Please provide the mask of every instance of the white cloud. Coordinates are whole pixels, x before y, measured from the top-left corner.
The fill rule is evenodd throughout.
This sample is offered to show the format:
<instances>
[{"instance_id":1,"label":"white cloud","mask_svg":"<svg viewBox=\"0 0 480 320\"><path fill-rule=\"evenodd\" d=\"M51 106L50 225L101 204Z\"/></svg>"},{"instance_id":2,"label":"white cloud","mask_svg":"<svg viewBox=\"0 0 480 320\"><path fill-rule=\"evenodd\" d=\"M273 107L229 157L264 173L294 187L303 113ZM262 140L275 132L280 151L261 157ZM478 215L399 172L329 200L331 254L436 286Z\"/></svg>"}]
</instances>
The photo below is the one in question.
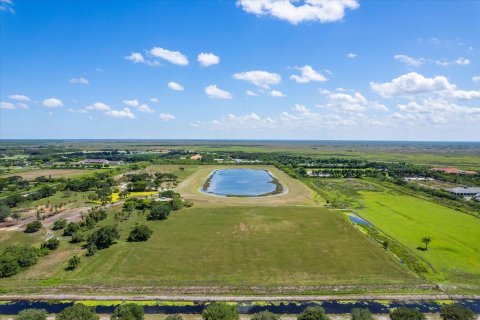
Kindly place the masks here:
<instances>
[{"instance_id":1,"label":"white cloud","mask_svg":"<svg viewBox=\"0 0 480 320\"><path fill-rule=\"evenodd\" d=\"M346 56L351 59L353 59L357 57L357 54L355 53L348 53Z\"/></svg>"},{"instance_id":2,"label":"white cloud","mask_svg":"<svg viewBox=\"0 0 480 320\"><path fill-rule=\"evenodd\" d=\"M15 14L15 10L13 9L13 5L14 5L13 1L9 0L0 0L0 11L7 11L13 14Z\"/></svg>"},{"instance_id":3,"label":"white cloud","mask_svg":"<svg viewBox=\"0 0 480 320\"><path fill-rule=\"evenodd\" d=\"M327 103L326 103L325 107L335 110L346 112L363 112L369 109L379 110L384 111L388 111L388 108L386 106L375 101L370 101L365 98L361 93L357 92L352 94L342 93L331 93L326 96Z\"/></svg>"},{"instance_id":4,"label":"white cloud","mask_svg":"<svg viewBox=\"0 0 480 320\"><path fill-rule=\"evenodd\" d=\"M155 47L150 50L150 54L155 57L163 59L173 64L182 65L188 65L189 63L188 59L185 55L178 51L172 51L158 47Z\"/></svg>"},{"instance_id":5,"label":"white cloud","mask_svg":"<svg viewBox=\"0 0 480 320\"><path fill-rule=\"evenodd\" d=\"M137 107L137 110L144 113L154 113L155 111L155 110L151 108L146 104L141 104L141 105Z\"/></svg>"},{"instance_id":6,"label":"white cloud","mask_svg":"<svg viewBox=\"0 0 480 320\"><path fill-rule=\"evenodd\" d=\"M93 110L106 111L111 110L111 107L108 105L104 103L100 102L96 102L84 108L87 110Z\"/></svg>"},{"instance_id":7,"label":"white cloud","mask_svg":"<svg viewBox=\"0 0 480 320\"><path fill-rule=\"evenodd\" d=\"M151 102L156 104L160 103L160 100L158 98L154 97L153 97L149 99L150 101Z\"/></svg>"},{"instance_id":8,"label":"white cloud","mask_svg":"<svg viewBox=\"0 0 480 320\"><path fill-rule=\"evenodd\" d=\"M55 98L49 98L44 100L43 99L43 103L42 101L43 106L50 108L55 108L63 106L63 104L62 100Z\"/></svg>"},{"instance_id":9,"label":"white cloud","mask_svg":"<svg viewBox=\"0 0 480 320\"><path fill-rule=\"evenodd\" d=\"M449 98L467 100L480 98L480 91L470 90L472 91L458 90L456 85L450 83L446 77L442 76L436 76L432 78L427 78L420 74L412 72L393 79L391 82L381 83L370 82L370 87L384 98L401 97L413 97L413 96L426 94L431 95L437 95L445 98Z\"/></svg>"},{"instance_id":10,"label":"white cloud","mask_svg":"<svg viewBox=\"0 0 480 320\"><path fill-rule=\"evenodd\" d=\"M480 75L478 76L473 76L472 79L473 82L480 82Z\"/></svg>"},{"instance_id":11,"label":"white cloud","mask_svg":"<svg viewBox=\"0 0 480 320\"><path fill-rule=\"evenodd\" d=\"M117 118L121 118L134 119L136 118L129 108L124 108L121 110L112 110L105 112L106 115Z\"/></svg>"},{"instance_id":12,"label":"white cloud","mask_svg":"<svg viewBox=\"0 0 480 320\"><path fill-rule=\"evenodd\" d=\"M89 83L89 82L86 78L82 77L78 77L80 78L72 78L68 80L70 82L68 83L77 84L83 84L88 85Z\"/></svg>"},{"instance_id":13,"label":"white cloud","mask_svg":"<svg viewBox=\"0 0 480 320\"><path fill-rule=\"evenodd\" d=\"M171 121L176 119L176 117L172 114L165 113L161 113L160 115L159 113L159 119L163 121Z\"/></svg>"},{"instance_id":14,"label":"white cloud","mask_svg":"<svg viewBox=\"0 0 480 320\"><path fill-rule=\"evenodd\" d=\"M126 105L130 107L136 108L138 111L146 113L154 113L155 111L155 110L151 108L146 104L141 104L137 99L133 99L131 100L123 100L123 103Z\"/></svg>"},{"instance_id":15,"label":"white cloud","mask_svg":"<svg viewBox=\"0 0 480 320\"><path fill-rule=\"evenodd\" d=\"M72 109L68 109L68 112L75 113L87 113L89 112L85 109L76 109L78 110Z\"/></svg>"},{"instance_id":16,"label":"white cloud","mask_svg":"<svg viewBox=\"0 0 480 320\"><path fill-rule=\"evenodd\" d=\"M285 97L285 93L284 95L281 91L275 90L273 90L269 92L269 95L275 97Z\"/></svg>"},{"instance_id":17,"label":"white cloud","mask_svg":"<svg viewBox=\"0 0 480 320\"><path fill-rule=\"evenodd\" d=\"M204 89L205 92L209 98L220 99L231 99L232 97L232 95L228 92L219 88L215 85L210 85Z\"/></svg>"},{"instance_id":18,"label":"white cloud","mask_svg":"<svg viewBox=\"0 0 480 320\"><path fill-rule=\"evenodd\" d=\"M456 59L451 61L444 59L435 61L436 63L437 64L441 66L459 65L463 66L468 65L472 62L470 60L462 57Z\"/></svg>"},{"instance_id":19,"label":"white cloud","mask_svg":"<svg viewBox=\"0 0 480 320\"><path fill-rule=\"evenodd\" d=\"M172 81L168 83L168 87L173 90L178 91L183 91L184 89L185 88L181 85L175 82Z\"/></svg>"},{"instance_id":20,"label":"white cloud","mask_svg":"<svg viewBox=\"0 0 480 320\"><path fill-rule=\"evenodd\" d=\"M301 73L301 75L292 75L291 74L290 79L294 80L299 83L307 83L313 81L320 82L327 81L327 78L318 72L314 70L311 66L307 65L306 65L302 67L295 67L295 69L299 70Z\"/></svg>"},{"instance_id":21,"label":"white cloud","mask_svg":"<svg viewBox=\"0 0 480 320\"><path fill-rule=\"evenodd\" d=\"M11 110L17 109L16 107L13 103L1 101L0 104L0 109L4 109Z\"/></svg>"},{"instance_id":22,"label":"white cloud","mask_svg":"<svg viewBox=\"0 0 480 320\"><path fill-rule=\"evenodd\" d=\"M279 84L281 81L281 76L276 73L272 73L265 71L260 71L250 71L238 73L235 73L233 76L234 79L247 81L257 86L269 90L270 86Z\"/></svg>"},{"instance_id":23,"label":"white cloud","mask_svg":"<svg viewBox=\"0 0 480 320\"><path fill-rule=\"evenodd\" d=\"M12 95L8 96L9 99L17 101L30 101L30 98L28 96L17 94Z\"/></svg>"},{"instance_id":24,"label":"white cloud","mask_svg":"<svg viewBox=\"0 0 480 320\"><path fill-rule=\"evenodd\" d=\"M294 110L301 113L308 113L311 111L303 105L299 104L295 104L293 108L293 110Z\"/></svg>"},{"instance_id":25,"label":"white cloud","mask_svg":"<svg viewBox=\"0 0 480 320\"><path fill-rule=\"evenodd\" d=\"M217 64L220 62L220 58L216 55L212 53L200 53L197 58L197 59L201 66L206 67Z\"/></svg>"},{"instance_id":26,"label":"white cloud","mask_svg":"<svg viewBox=\"0 0 480 320\"><path fill-rule=\"evenodd\" d=\"M394 59L403 63L410 67L418 67L422 65L425 61L425 59L421 58L414 58L407 55L401 54L396 54L398 55L394 55Z\"/></svg>"},{"instance_id":27,"label":"white cloud","mask_svg":"<svg viewBox=\"0 0 480 320\"><path fill-rule=\"evenodd\" d=\"M137 107L141 104L140 103L138 100L134 99L132 100L123 100L123 103L126 105L130 107Z\"/></svg>"},{"instance_id":28,"label":"white cloud","mask_svg":"<svg viewBox=\"0 0 480 320\"><path fill-rule=\"evenodd\" d=\"M137 52L132 52L130 56L125 57L125 59L126 59L133 62L134 63L144 63L146 62L142 54Z\"/></svg>"},{"instance_id":29,"label":"white cloud","mask_svg":"<svg viewBox=\"0 0 480 320\"><path fill-rule=\"evenodd\" d=\"M294 5L299 1L293 0L238 0L237 5L241 7L246 12L255 14L259 16L272 16L290 23L296 25L303 22L312 21L317 21L323 23L333 22L342 20L347 9L353 10L358 8L360 4L355 0L305 0L301 5Z\"/></svg>"},{"instance_id":30,"label":"white cloud","mask_svg":"<svg viewBox=\"0 0 480 320\"><path fill-rule=\"evenodd\" d=\"M247 90L245 93L245 95L250 96L257 96L259 95L255 92L250 90Z\"/></svg>"}]
</instances>

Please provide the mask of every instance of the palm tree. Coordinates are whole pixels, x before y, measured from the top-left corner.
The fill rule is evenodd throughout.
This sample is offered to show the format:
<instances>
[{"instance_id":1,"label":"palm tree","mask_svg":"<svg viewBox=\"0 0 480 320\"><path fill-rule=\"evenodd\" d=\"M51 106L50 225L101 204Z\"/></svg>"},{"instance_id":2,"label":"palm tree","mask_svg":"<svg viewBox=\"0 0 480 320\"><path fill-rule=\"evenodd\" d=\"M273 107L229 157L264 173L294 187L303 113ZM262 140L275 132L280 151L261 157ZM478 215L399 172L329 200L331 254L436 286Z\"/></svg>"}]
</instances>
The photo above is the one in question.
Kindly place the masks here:
<instances>
[{"instance_id":1,"label":"palm tree","mask_svg":"<svg viewBox=\"0 0 480 320\"><path fill-rule=\"evenodd\" d=\"M426 236L422 238L421 241L421 242L425 244L425 249L427 252L428 248L428 244L432 241L432 238L428 236Z\"/></svg>"}]
</instances>

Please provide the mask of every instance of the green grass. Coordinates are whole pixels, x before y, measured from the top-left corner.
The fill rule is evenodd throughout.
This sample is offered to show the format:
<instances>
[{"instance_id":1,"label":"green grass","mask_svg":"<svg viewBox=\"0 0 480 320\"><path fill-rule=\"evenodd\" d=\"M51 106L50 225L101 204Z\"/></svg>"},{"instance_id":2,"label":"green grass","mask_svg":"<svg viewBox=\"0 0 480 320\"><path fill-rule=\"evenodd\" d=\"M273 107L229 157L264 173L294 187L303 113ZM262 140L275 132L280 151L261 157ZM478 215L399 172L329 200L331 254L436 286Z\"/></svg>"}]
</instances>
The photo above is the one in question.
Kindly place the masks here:
<instances>
[{"instance_id":1,"label":"green grass","mask_svg":"<svg viewBox=\"0 0 480 320\"><path fill-rule=\"evenodd\" d=\"M216 207L212 208L192 208L173 213L168 220L146 222L154 231L152 238L146 243L129 243L125 241L129 230L136 222L145 220L143 216L135 214L130 221L121 223L122 236L118 243L108 249L102 250L92 257L83 257L79 270L68 272L55 267L48 275L44 273L42 282L45 286L52 285L72 285L114 285L118 294L122 287L157 286L167 285L184 286L224 286L231 287L254 286L274 287L291 286L301 286L344 285L408 285L422 283L419 279L408 272L378 246L352 227L341 214L321 208L305 207ZM22 279L35 279L36 265L25 272ZM113 223L111 216L103 225ZM15 277L6 281L13 281Z\"/></svg>"},{"instance_id":2,"label":"green grass","mask_svg":"<svg viewBox=\"0 0 480 320\"><path fill-rule=\"evenodd\" d=\"M365 208L359 211L361 216L371 222L378 228L424 258L432 265L436 272L432 279L449 284L458 284L465 289L480 290L480 219L419 198L390 191L388 192L361 192ZM423 236L429 236L433 238L428 251L421 251L416 249L423 246L420 240Z\"/></svg>"}]
</instances>

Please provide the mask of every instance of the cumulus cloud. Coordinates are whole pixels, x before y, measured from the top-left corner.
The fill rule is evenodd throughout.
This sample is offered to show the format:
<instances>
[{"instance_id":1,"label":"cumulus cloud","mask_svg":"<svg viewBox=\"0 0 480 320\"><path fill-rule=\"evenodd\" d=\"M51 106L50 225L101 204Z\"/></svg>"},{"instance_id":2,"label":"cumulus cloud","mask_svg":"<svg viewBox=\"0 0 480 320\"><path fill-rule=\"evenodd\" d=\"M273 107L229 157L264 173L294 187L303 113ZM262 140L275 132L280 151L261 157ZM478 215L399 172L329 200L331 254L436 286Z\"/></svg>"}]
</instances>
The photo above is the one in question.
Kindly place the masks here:
<instances>
[{"instance_id":1,"label":"cumulus cloud","mask_svg":"<svg viewBox=\"0 0 480 320\"><path fill-rule=\"evenodd\" d=\"M385 111L389 111L386 106L375 101L370 101L365 98L360 92L354 92L353 94L343 93L329 93L326 97L326 101L325 107L335 110L339 111L350 112L363 112L369 109Z\"/></svg>"},{"instance_id":2,"label":"cumulus cloud","mask_svg":"<svg viewBox=\"0 0 480 320\"><path fill-rule=\"evenodd\" d=\"M96 102L84 108L87 110L91 110L106 111L111 110L111 107L108 105L104 103L100 102Z\"/></svg>"},{"instance_id":3,"label":"cumulus cloud","mask_svg":"<svg viewBox=\"0 0 480 320\"><path fill-rule=\"evenodd\" d=\"M53 108L62 107L63 105L63 101L57 98L49 98L44 100L43 99L42 105L49 108Z\"/></svg>"},{"instance_id":4,"label":"cumulus cloud","mask_svg":"<svg viewBox=\"0 0 480 320\"><path fill-rule=\"evenodd\" d=\"M478 76L474 76L472 77L472 81L476 82L480 82L480 75Z\"/></svg>"},{"instance_id":5,"label":"cumulus cloud","mask_svg":"<svg viewBox=\"0 0 480 320\"><path fill-rule=\"evenodd\" d=\"M159 119L163 121L171 121L176 119L176 117L172 114L166 113L162 113L160 114L159 115Z\"/></svg>"},{"instance_id":6,"label":"cumulus cloud","mask_svg":"<svg viewBox=\"0 0 480 320\"><path fill-rule=\"evenodd\" d=\"M201 66L206 67L217 64L220 62L220 57L212 53L200 53L197 58L197 59Z\"/></svg>"},{"instance_id":7,"label":"cumulus cloud","mask_svg":"<svg viewBox=\"0 0 480 320\"><path fill-rule=\"evenodd\" d=\"M435 94L443 97L468 100L480 98L480 91L470 90L472 91L458 90L456 85L450 83L446 77L442 76L436 76L432 78L424 77L423 75L413 72L395 78L390 82L382 83L370 82L370 87L384 98L401 97L411 97L416 95L429 94Z\"/></svg>"},{"instance_id":8,"label":"cumulus cloud","mask_svg":"<svg viewBox=\"0 0 480 320\"><path fill-rule=\"evenodd\" d=\"M81 84L88 85L89 83L89 82L86 78L82 77L78 77L80 78L72 78L68 80L69 83L74 84Z\"/></svg>"},{"instance_id":9,"label":"cumulus cloud","mask_svg":"<svg viewBox=\"0 0 480 320\"><path fill-rule=\"evenodd\" d=\"M284 95L281 91L275 90L273 90L269 92L269 95L273 97L285 97L285 93Z\"/></svg>"},{"instance_id":10,"label":"cumulus cloud","mask_svg":"<svg viewBox=\"0 0 480 320\"><path fill-rule=\"evenodd\" d=\"M146 104L142 104L136 99L132 99L134 100L123 100L123 102L126 106L134 108L136 108L138 111L146 113L154 113L155 111Z\"/></svg>"},{"instance_id":11,"label":"cumulus cloud","mask_svg":"<svg viewBox=\"0 0 480 320\"><path fill-rule=\"evenodd\" d=\"M351 59L353 59L357 57L357 54L355 53L348 53L346 56Z\"/></svg>"},{"instance_id":12,"label":"cumulus cloud","mask_svg":"<svg viewBox=\"0 0 480 320\"><path fill-rule=\"evenodd\" d=\"M132 100L123 100L123 103L126 105L130 107L137 107L141 104L140 103L138 100L134 99Z\"/></svg>"},{"instance_id":13,"label":"cumulus cloud","mask_svg":"<svg viewBox=\"0 0 480 320\"><path fill-rule=\"evenodd\" d=\"M401 62L410 67L420 67L425 61L425 59L423 58L414 58L407 55L401 54L396 54L398 55L394 55L394 59Z\"/></svg>"},{"instance_id":14,"label":"cumulus cloud","mask_svg":"<svg viewBox=\"0 0 480 320\"><path fill-rule=\"evenodd\" d=\"M257 96L259 95L255 92L250 90L247 90L245 93L245 95L250 96Z\"/></svg>"},{"instance_id":15,"label":"cumulus cloud","mask_svg":"<svg viewBox=\"0 0 480 320\"><path fill-rule=\"evenodd\" d=\"M121 110L110 110L104 113L107 115L112 117L119 118L134 119L136 118L134 114L132 113L130 109L126 107Z\"/></svg>"},{"instance_id":16,"label":"cumulus cloud","mask_svg":"<svg viewBox=\"0 0 480 320\"><path fill-rule=\"evenodd\" d=\"M1 101L0 104L0 109L4 109L11 110L17 109L17 108L13 103Z\"/></svg>"},{"instance_id":17,"label":"cumulus cloud","mask_svg":"<svg viewBox=\"0 0 480 320\"><path fill-rule=\"evenodd\" d=\"M327 78L318 72L314 70L311 66L307 65L306 65L302 67L295 67L295 69L300 71L302 75L292 75L291 74L290 79L295 81L299 83L307 83L313 81L320 82L327 81Z\"/></svg>"},{"instance_id":18,"label":"cumulus cloud","mask_svg":"<svg viewBox=\"0 0 480 320\"><path fill-rule=\"evenodd\" d=\"M459 58L454 60L447 60L445 59L441 60L437 60L435 61L437 65L444 66L456 65L465 66L470 64L471 62L470 60L462 57Z\"/></svg>"},{"instance_id":19,"label":"cumulus cloud","mask_svg":"<svg viewBox=\"0 0 480 320\"><path fill-rule=\"evenodd\" d=\"M359 3L355 0L307 0L296 5L299 2L295 0L238 0L237 5L247 12L260 16L270 16L287 21L292 24L296 25L300 23L309 21L325 23L338 21L342 20L347 9L353 10L359 8Z\"/></svg>"},{"instance_id":20,"label":"cumulus cloud","mask_svg":"<svg viewBox=\"0 0 480 320\"><path fill-rule=\"evenodd\" d=\"M219 88L215 85L208 85L204 90L207 95L209 98L218 99L231 99L232 97L232 95L228 92Z\"/></svg>"},{"instance_id":21,"label":"cumulus cloud","mask_svg":"<svg viewBox=\"0 0 480 320\"><path fill-rule=\"evenodd\" d=\"M150 101L151 102L156 104L160 103L160 100L158 98L154 97L153 97L149 99Z\"/></svg>"},{"instance_id":22,"label":"cumulus cloud","mask_svg":"<svg viewBox=\"0 0 480 320\"><path fill-rule=\"evenodd\" d=\"M188 65L189 63L188 59L185 55L178 51L172 51L158 47L153 47L149 52L152 56L165 60L173 64L182 65Z\"/></svg>"},{"instance_id":23,"label":"cumulus cloud","mask_svg":"<svg viewBox=\"0 0 480 320\"><path fill-rule=\"evenodd\" d=\"M271 73L266 71L262 71L256 70L258 71L250 71L232 74L234 79L246 81L264 89L269 89L270 86L279 84L281 81L281 76L276 73Z\"/></svg>"},{"instance_id":24,"label":"cumulus cloud","mask_svg":"<svg viewBox=\"0 0 480 320\"><path fill-rule=\"evenodd\" d=\"M13 94L15 95L11 95L7 97L12 100L26 102L30 101L30 98L28 96L17 94Z\"/></svg>"},{"instance_id":25,"label":"cumulus cloud","mask_svg":"<svg viewBox=\"0 0 480 320\"><path fill-rule=\"evenodd\" d=\"M9 0L0 0L0 12L2 11L6 11L11 13L14 14L15 14L15 10L13 9L13 5L14 5L13 1Z\"/></svg>"},{"instance_id":26,"label":"cumulus cloud","mask_svg":"<svg viewBox=\"0 0 480 320\"><path fill-rule=\"evenodd\" d=\"M181 85L175 82L172 81L168 83L168 87L173 90L178 91L183 91L184 89L185 88Z\"/></svg>"},{"instance_id":27,"label":"cumulus cloud","mask_svg":"<svg viewBox=\"0 0 480 320\"><path fill-rule=\"evenodd\" d=\"M145 63L146 61L142 54L138 52L133 52L128 56L124 58L126 59L133 62L134 63Z\"/></svg>"}]
</instances>

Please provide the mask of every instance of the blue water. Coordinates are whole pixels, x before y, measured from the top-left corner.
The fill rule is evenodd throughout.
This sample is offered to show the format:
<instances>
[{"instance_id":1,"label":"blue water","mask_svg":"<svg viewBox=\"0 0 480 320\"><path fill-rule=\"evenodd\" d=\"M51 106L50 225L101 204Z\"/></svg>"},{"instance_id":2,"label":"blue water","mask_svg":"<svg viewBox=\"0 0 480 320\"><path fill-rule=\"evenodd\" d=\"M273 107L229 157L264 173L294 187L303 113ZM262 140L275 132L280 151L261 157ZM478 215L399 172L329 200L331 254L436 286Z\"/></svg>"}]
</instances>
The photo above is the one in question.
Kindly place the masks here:
<instances>
[{"instance_id":1,"label":"blue water","mask_svg":"<svg viewBox=\"0 0 480 320\"><path fill-rule=\"evenodd\" d=\"M276 190L276 185L273 181L272 175L267 170L253 169L223 169L221 170L216 170L212 175L207 189L202 189L202 191L223 196L261 196L272 192Z\"/></svg>"},{"instance_id":2,"label":"blue water","mask_svg":"<svg viewBox=\"0 0 480 320\"><path fill-rule=\"evenodd\" d=\"M356 215L349 215L348 218L354 223L368 226L372 226L370 225L372 224Z\"/></svg>"}]
</instances>

